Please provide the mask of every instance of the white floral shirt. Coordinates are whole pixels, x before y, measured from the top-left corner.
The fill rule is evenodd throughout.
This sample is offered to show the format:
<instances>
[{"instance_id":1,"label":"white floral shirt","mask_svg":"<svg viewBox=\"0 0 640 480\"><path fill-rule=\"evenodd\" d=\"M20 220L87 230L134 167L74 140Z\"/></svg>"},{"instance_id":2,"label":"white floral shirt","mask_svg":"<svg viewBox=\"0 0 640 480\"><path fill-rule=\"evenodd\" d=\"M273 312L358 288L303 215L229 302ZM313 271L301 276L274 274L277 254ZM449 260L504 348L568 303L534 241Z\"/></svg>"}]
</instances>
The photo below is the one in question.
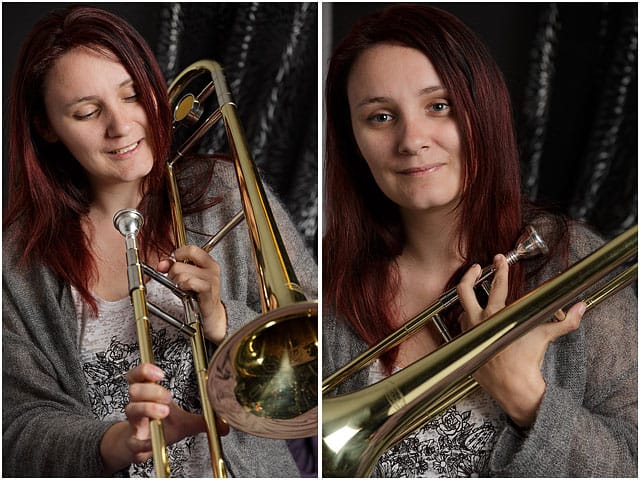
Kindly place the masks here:
<instances>
[{"instance_id":1,"label":"white floral shirt","mask_svg":"<svg viewBox=\"0 0 640 480\"><path fill-rule=\"evenodd\" d=\"M450 408L444 413L410 434L384 453L380 458L371 476L386 478L448 477L477 477L486 475L488 461L495 442L497 433L507 421L506 416L492 398L484 390L480 390ZM378 382L385 376L378 360L370 370L370 383Z\"/></svg>"},{"instance_id":2,"label":"white floral shirt","mask_svg":"<svg viewBox=\"0 0 640 480\"><path fill-rule=\"evenodd\" d=\"M133 311L129 297L113 302L97 298L99 315L95 316L76 291L72 288L79 327L78 342L82 363L95 417L107 421L120 421L126 419L124 410L129 401L127 384L124 374L140 363L140 356ZM190 412L200 412L200 406L189 340L174 328L155 317L150 316L150 332L155 362L165 373L165 379L160 383L171 391L174 399L181 407ZM185 477L212 477L206 434L197 434L167 447L172 476ZM166 288L151 280L146 284L148 298L176 318L183 318L181 302ZM147 477L154 476L153 459L143 463L130 465L125 471L118 472L116 476Z\"/></svg>"}]
</instances>

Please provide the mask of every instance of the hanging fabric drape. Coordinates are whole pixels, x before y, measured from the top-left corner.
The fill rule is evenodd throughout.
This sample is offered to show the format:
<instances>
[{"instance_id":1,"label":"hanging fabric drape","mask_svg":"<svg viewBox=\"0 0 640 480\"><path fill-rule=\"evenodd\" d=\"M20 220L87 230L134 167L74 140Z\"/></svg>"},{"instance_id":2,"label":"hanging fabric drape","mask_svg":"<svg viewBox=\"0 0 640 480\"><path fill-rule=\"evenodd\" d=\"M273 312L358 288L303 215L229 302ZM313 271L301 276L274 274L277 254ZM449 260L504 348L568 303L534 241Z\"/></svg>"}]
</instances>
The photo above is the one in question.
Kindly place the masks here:
<instances>
[{"instance_id":1,"label":"hanging fabric drape","mask_svg":"<svg viewBox=\"0 0 640 480\"><path fill-rule=\"evenodd\" d=\"M549 202L575 219L585 221L595 226L606 237L610 238L637 223L637 3L611 4L597 3L593 4L549 4L543 9L530 57L530 69L520 113L519 136L522 158L523 185L529 198L544 203Z\"/></svg>"},{"instance_id":2,"label":"hanging fabric drape","mask_svg":"<svg viewBox=\"0 0 640 480\"><path fill-rule=\"evenodd\" d=\"M180 70L195 61L204 58L214 59L224 66L227 79L237 105L254 159L265 181L275 192L288 210L310 249L317 253L317 220L318 200L317 151L318 144L317 99L318 60L317 51L317 4L313 3L169 3L162 6L159 38L155 51L166 79L170 82ZM219 137L210 139L212 150L223 141L221 131Z\"/></svg>"}]
</instances>

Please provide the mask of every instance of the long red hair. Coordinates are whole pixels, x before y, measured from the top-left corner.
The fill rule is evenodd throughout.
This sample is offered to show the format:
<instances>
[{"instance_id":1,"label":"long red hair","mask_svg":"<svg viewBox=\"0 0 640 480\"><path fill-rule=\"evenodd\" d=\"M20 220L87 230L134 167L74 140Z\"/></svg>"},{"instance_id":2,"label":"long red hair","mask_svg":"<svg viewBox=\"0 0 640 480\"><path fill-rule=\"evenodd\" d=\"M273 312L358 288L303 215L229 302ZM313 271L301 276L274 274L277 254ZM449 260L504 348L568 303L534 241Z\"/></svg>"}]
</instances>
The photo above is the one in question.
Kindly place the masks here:
<instances>
[{"instance_id":1,"label":"long red hair","mask_svg":"<svg viewBox=\"0 0 640 480\"><path fill-rule=\"evenodd\" d=\"M517 146L508 91L499 69L479 39L457 17L436 8L419 5L397 5L363 18L338 45L331 59L326 83L325 234L323 240L323 288L325 305L347 321L368 344L374 344L392 331L390 324L391 306L398 290L398 277L395 259L403 250L404 234L398 209L379 189L358 149L352 132L347 91L347 78L359 54L376 44L393 43L417 49L430 59L450 96L462 140L465 161L462 197L459 206L459 249L465 244L465 265L450 279L449 286L455 285L461 276L473 263L490 264L494 254L512 249L523 226ZM524 277L519 265L510 269L510 302L524 291ZM393 360L392 353L384 359L388 366Z\"/></svg>"},{"instance_id":2,"label":"long red hair","mask_svg":"<svg viewBox=\"0 0 640 480\"><path fill-rule=\"evenodd\" d=\"M83 169L62 144L46 142L38 133L37 123L46 120L43 95L44 78L57 60L72 49L82 46L114 55L128 71L135 83L139 99L153 128L148 131L155 162L143 185L144 199L138 207L145 216L145 228L139 238L144 253L152 250L171 251L170 218L166 213L168 201L164 184L164 166L171 143L171 114L162 73L150 49L142 37L124 19L103 10L91 7L72 7L65 10L53 12L36 24L22 47L12 85L9 115L11 119L9 138L9 195L3 228L12 227L12 241L23 248L22 261L39 261L46 265L62 279L76 287L85 301L95 309L96 304L88 288L97 275L90 244L81 226L82 217L88 214L91 196Z\"/></svg>"}]
</instances>

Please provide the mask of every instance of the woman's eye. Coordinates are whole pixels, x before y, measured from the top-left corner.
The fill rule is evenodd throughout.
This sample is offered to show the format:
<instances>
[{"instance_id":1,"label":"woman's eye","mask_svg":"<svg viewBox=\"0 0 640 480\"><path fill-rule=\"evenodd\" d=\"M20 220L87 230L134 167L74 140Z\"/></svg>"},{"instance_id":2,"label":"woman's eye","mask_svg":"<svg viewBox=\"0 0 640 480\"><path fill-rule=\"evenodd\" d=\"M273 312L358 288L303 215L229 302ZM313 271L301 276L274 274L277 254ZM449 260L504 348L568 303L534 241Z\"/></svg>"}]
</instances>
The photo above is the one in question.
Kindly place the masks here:
<instances>
[{"instance_id":1,"label":"woman's eye","mask_svg":"<svg viewBox=\"0 0 640 480\"><path fill-rule=\"evenodd\" d=\"M386 113L379 113L372 115L368 118L371 122L378 123L383 123L391 121L394 117L390 114Z\"/></svg>"},{"instance_id":2,"label":"woman's eye","mask_svg":"<svg viewBox=\"0 0 640 480\"><path fill-rule=\"evenodd\" d=\"M125 97L125 101L132 102L133 102L137 101L138 97L139 96L135 93L129 96Z\"/></svg>"},{"instance_id":3,"label":"woman's eye","mask_svg":"<svg viewBox=\"0 0 640 480\"><path fill-rule=\"evenodd\" d=\"M92 111L87 113L78 113L73 115L74 118L78 120L86 120L94 116L98 111L98 109L96 109Z\"/></svg>"},{"instance_id":4,"label":"woman's eye","mask_svg":"<svg viewBox=\"0 0 640 480\"><path fill-rule=\"evenodd\" d=\"M436 113L442 113L447 112L450 108L449 104L445 102L436 102L432 104L431 103L430 108L431 110Z\"/></svg>"}]
</instances>

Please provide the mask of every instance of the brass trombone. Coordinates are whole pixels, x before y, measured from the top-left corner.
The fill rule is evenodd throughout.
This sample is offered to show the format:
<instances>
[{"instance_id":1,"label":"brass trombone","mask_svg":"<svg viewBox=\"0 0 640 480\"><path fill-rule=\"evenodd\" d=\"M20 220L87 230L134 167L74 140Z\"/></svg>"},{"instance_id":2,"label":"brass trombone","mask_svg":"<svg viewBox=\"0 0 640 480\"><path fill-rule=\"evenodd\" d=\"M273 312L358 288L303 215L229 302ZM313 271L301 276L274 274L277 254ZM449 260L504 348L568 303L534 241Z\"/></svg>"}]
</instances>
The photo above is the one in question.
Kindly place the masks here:
<instances>
[{"instance_id":1,"label":"brass trombone","mask_svg":"<svg viewBox=\"0 0 640 480\"><path fill-rule=\"evenodd\" d=\"M361 477L369 475L381 454L406 435L476 389L475 381L468 377L499 351L537 325L553 316L556 311L637 255L637 225L612 240L559 275L554 277L470 330L460 335L425 357L388 378L353 393L331 397L323 396L322 442L323 446L323 477ZM590 309L632 282L637 277L637 261L584 300ZM333 378L325 393L347 377L342 376L338 379ZM380 351L387 351L387 345L373 347Z\"/></svg>"},{"instance_id":2,"label":"brass trombone","mask_svg":"<svg viewBox=\"0 0 640 480\"><path fill-rule=\"evenodd\" d=\"M221 67L217 62L202 59L183 70L168 88L169 100L174 110L174 130L179 123L193 126L194 131L177 149L166 165L174 235L177 248L186 245L186 233L174 165L200 143L201 139L219 120L223 122L237 177L242 201L242 211L236 215L201 248L209 251L244 217L248 227L261 293L263 314L222 343L210 361L207 357L196 296L182 290L139 260L135 238L144 221L138 211L128 209L114 215L114 225L126 238L129 285L142 352L145 343L143 362L153 361L148 328L148 312L168 322L190 337L201 403L207 430L213 472L216 477L227 476L216 425L214 409L231 426L251 434L273 438L299 438L315 435L317 430L317 301L308 301L299 285L274 220L264 188L258 176ZM149 275L173 291L183 301L185 321L173 318L146 300L142 274ZM161 421L153 421L151 430L156 476L170 476ZM184 93L187 87L202 74L208 81L199 94ZM204 103L214 92L218 107L203 120Z\"/></svg>"},{"instance_id":3,"label":"brass trombone","mask_svg":"<svg viewBox=\"0 0 640 480\"><path fill-rule=\"evenodd\" d=\"M456 289L452 288L443 294L427 308L404 324L402 328L397 330L377 344L373 346L323 380L322 391L323 395L332 390L344 380L369 365L383 354L401 343L405 339L425 326L428 322L432 321L445 341L450 342L452 338L439 314L457 303L459 299ZM514 249L505 254L508 265L512 265L519 261L548 253L548 248L533 226L529 225L524 230L518 240ZM491 266L486 266L482 271L475 284L481 286L487 291L487 283L495 273L495 269Z\"/></svg>"}]
</instances>

